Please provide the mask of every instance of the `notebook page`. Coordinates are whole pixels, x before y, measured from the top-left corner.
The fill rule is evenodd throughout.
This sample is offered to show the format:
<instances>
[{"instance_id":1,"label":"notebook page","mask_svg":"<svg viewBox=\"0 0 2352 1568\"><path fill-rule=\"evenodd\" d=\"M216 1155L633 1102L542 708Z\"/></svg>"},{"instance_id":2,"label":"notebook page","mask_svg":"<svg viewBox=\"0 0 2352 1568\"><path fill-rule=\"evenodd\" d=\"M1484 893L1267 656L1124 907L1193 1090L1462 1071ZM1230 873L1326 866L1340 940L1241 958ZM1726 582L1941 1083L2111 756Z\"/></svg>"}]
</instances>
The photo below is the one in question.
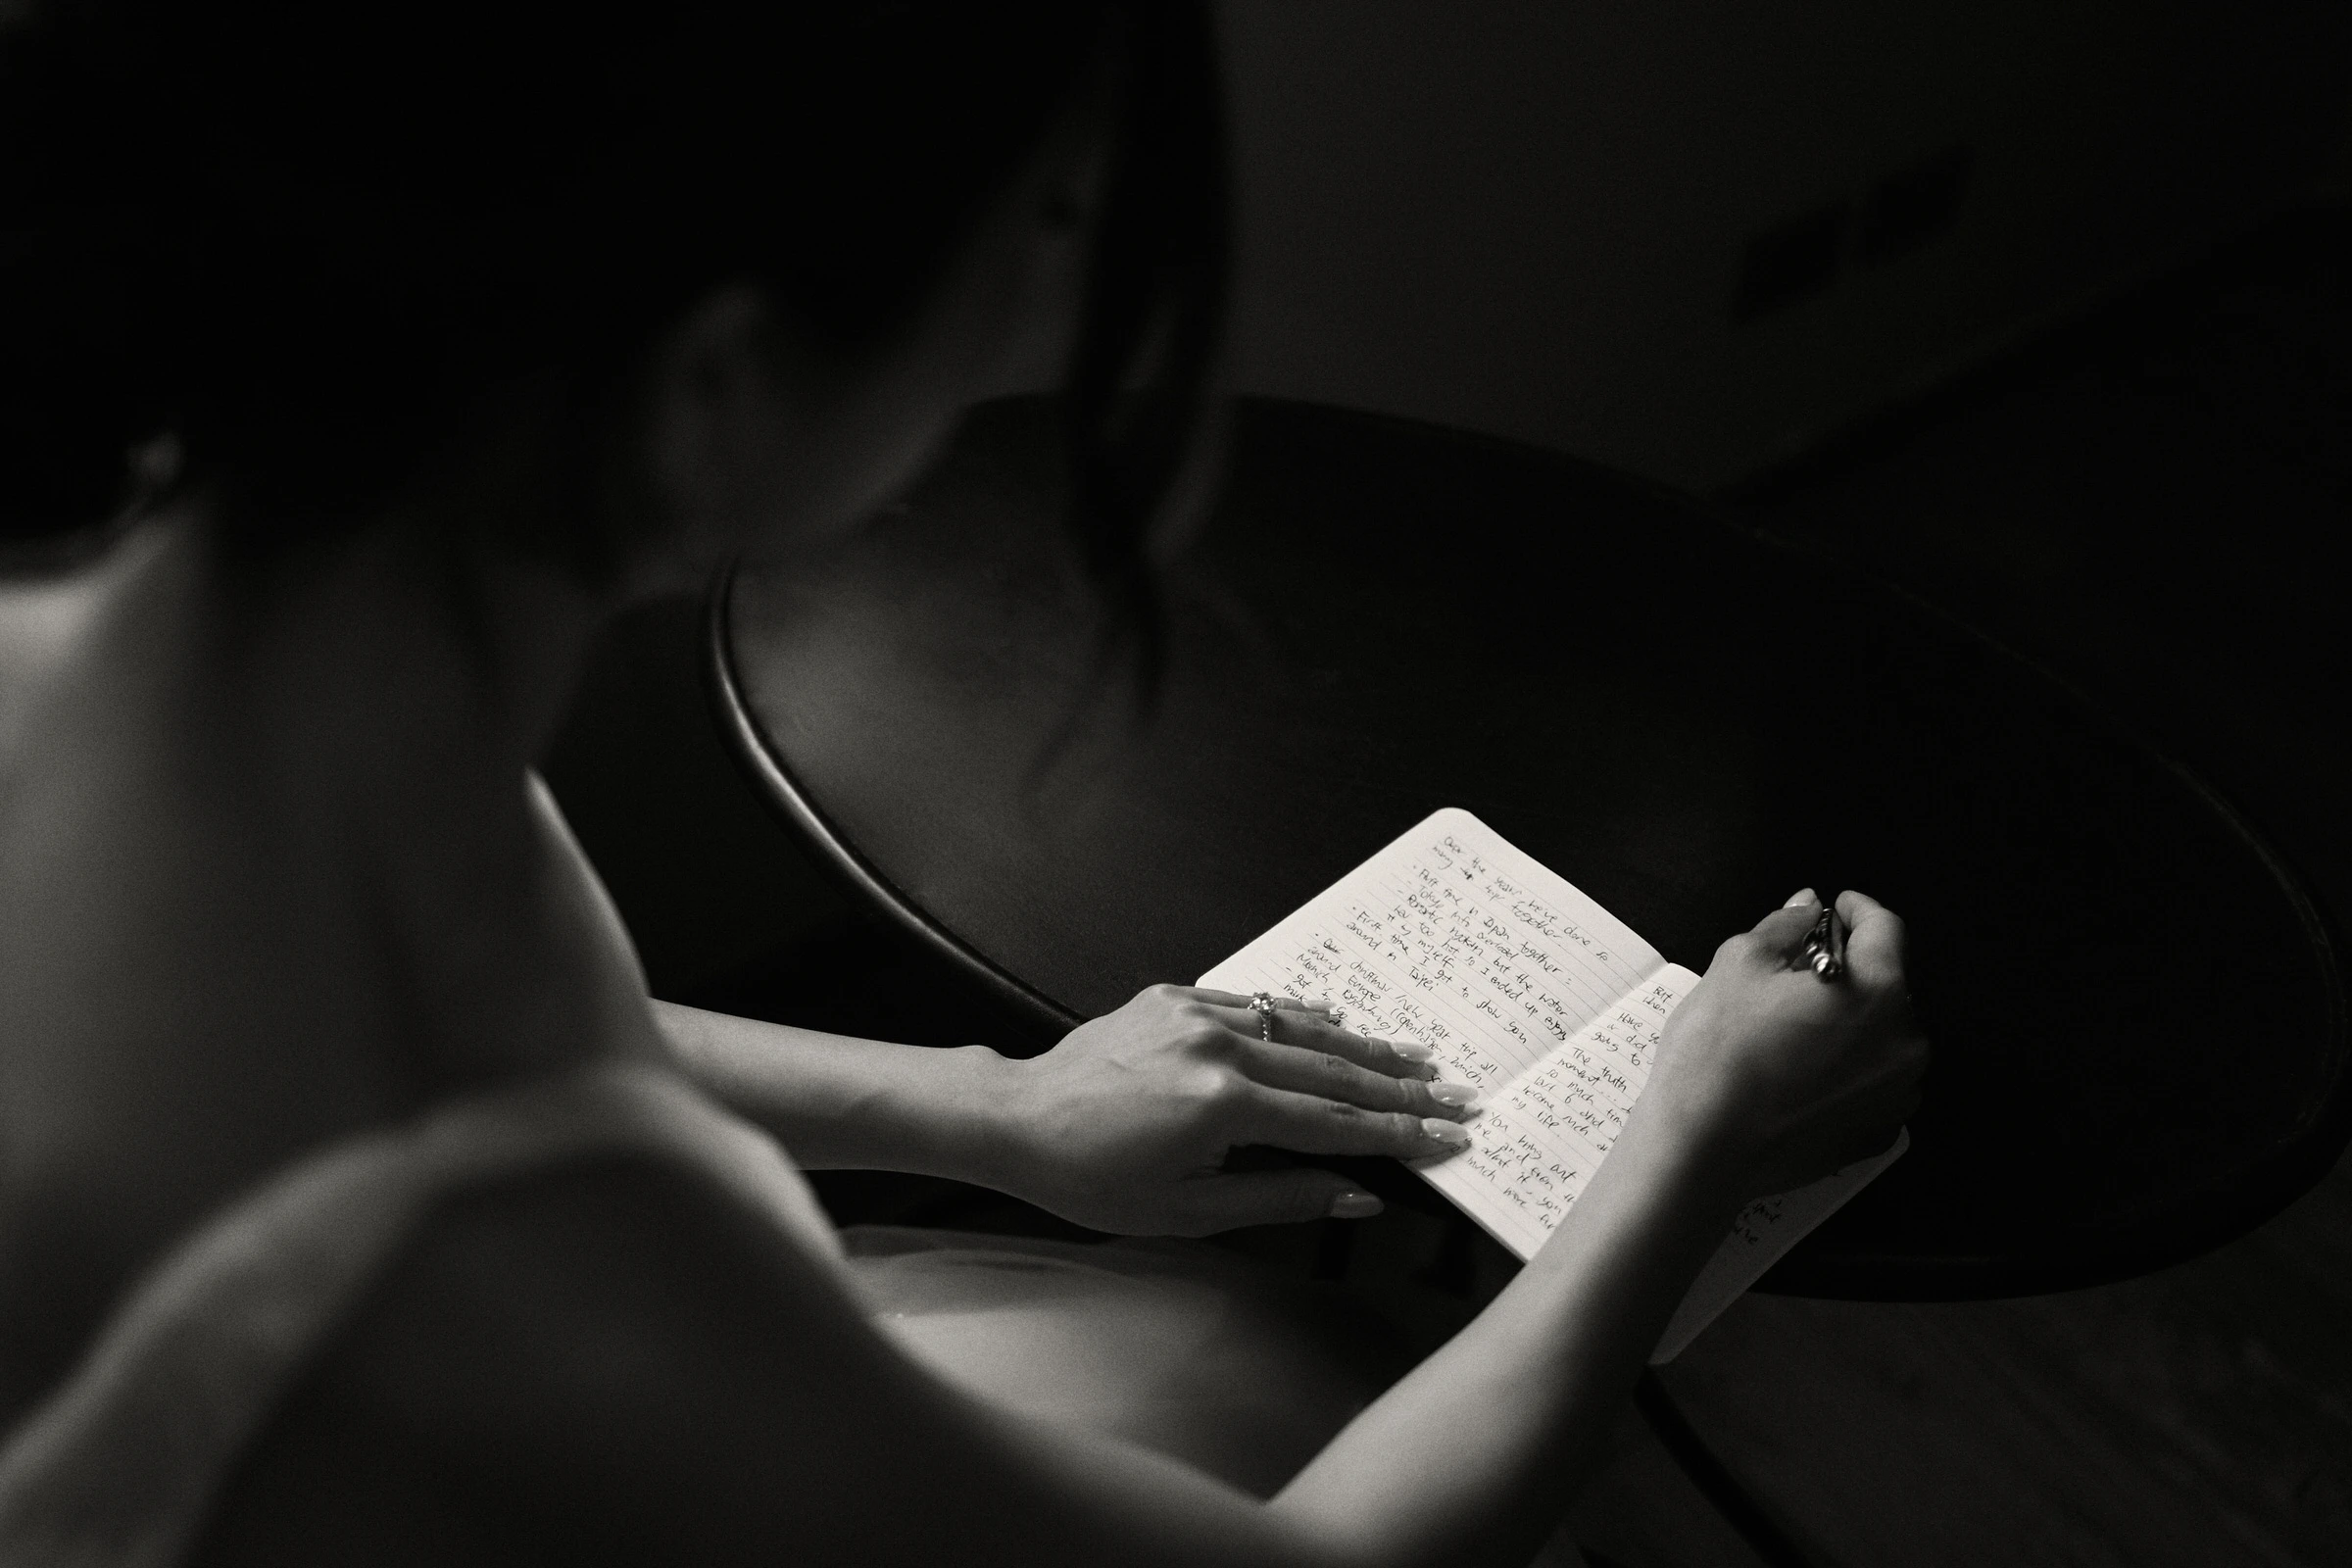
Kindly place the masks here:
<instances>
[{"instance_id":1,"label":"notebook page","mask_svg":"<svg viewBox=\"0 0 2352 1568\"><path fill-rule=\"evenodd\" d=\"M1486 1102L1467 1124L1474 1142L1457 1153L1407 1163L1520 1258L1531 1259L1568 1212L1622 1129L1648 1076L1666 1018L1701 977L1678 965L1667 966ZM1729 1235L1694 1279L1650 1358L1654 1365L1671 1360L1788 1251L1903 1153L1910 1144L1906 1128L1887 1151L1794 1191L1760 1198L1739 1213Z\"/></svg>"},{"instance_id":2,"label":"notebook page","mask_svg":"<svg viewBox=\"0 0 2352 1568\"><path fill-rule=\"evenodd\" d=\"M1654 1364L1668 1362L1790 1249L1903 1154L1911 1141L1905 1127L1887 1151L1800 1189L1759 1200L1739 1214L1731 1235L1704 1265L1669 1323L1649 1360Z\"/></svg>"},{"instance_id":3,"label":"notebook page","mask_svg":"<svg viewBox=\"0 0 2352 1568\"><path fill-rule=\"evenodd\" d=\"M1595 902L1513 847L1466 810L1448 808L1432 814L1199 980L1205 987L1247 994L1260 990L1343 1004L1351 1030L1430 1046L1446 1077L1494 1094L1663 966L1662 956Z\"/></svg>"},{"instance_id":4,"label":"notebook page","mask_svg":"<svg viewBox=\"0 0 2352 1568\"><path fill-rule=\"evenodd\" d=\"M1355 1031L1429 1044L1448 1080L1475 1084L1487 1098L1467 1124L1473 1143L1459 1153L1411 1162L1410 1166L1522 1259L1531 1258L1566 1213L1616 1138L1646 1081L1666 1018L1700 976L1664 960L1616 917L1464 810L1438 810L1197 982L1203 987L1246 993L1259 990L1343 1004ZM1908 1149L1907 1130L1886 1152L1793 1192L1761 1199L1742 1211L1673 1317L1652 1360L1670 1360L1780 1257Z\"/></svg>"},{"instance_id":5,"label":"notebook page","mask_svg":"<svg viewBox=\"0 0 2352 1568\"><path fill-rule=\"evenodd\" d=\"M1488 1099L1466 1125L1473 1142L1462 1152L1408 1164L1522 1259L1532 1258L1566 1214L1620 1133L1647 1078L1666 1017L1700 978L1680 965L1665 965Z\"/></svg>"}]
</instances>

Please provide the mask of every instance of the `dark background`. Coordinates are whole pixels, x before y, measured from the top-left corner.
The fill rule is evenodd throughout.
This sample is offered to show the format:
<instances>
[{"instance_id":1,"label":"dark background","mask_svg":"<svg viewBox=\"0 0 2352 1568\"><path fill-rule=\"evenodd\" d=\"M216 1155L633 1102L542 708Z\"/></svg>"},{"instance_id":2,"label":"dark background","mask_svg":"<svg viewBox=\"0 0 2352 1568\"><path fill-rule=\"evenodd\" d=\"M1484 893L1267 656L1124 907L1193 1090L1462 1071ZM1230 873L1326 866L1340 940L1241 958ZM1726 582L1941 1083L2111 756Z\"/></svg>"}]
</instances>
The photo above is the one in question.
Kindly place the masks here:
<instances>
[{"instance_id":1,"label":"dark background","mask_svg":"<svg viewBox=\"0 0 2352 1568\"><path fill-rule=\"evenodd\" d=\"M1842 554L2031 655L2204 775L2248 815L2339 916L2352 907L2352 737L2339 536L2352 502L2352 214L2338 200L2348 8L2040 5L1682 9L1273 5L1230 13L1245 238L1236 356L1240 386L1425 417L1576 452L1711 494L1772 531ZM2199 1261L2126 1285L2016 1302L1894 1306L1750 1298L1669 1373L1676 1396L1767 1506L1822 1563L2336 1563L2352 1555L2352 1182L2340 1168L2275 1222ZM608 639L547 771L636 934L657 993L925 1043L1010 1042L1003 1020L843 901L738 778L711 726L699 673L700 606L679 600L636 611ZM1581 1536L1629 1565L1749 1561L1633 1427L1578 1513ZM845 1208L910 1200L872 1184L834 1190Z\"/></svg>"}]
</instances>

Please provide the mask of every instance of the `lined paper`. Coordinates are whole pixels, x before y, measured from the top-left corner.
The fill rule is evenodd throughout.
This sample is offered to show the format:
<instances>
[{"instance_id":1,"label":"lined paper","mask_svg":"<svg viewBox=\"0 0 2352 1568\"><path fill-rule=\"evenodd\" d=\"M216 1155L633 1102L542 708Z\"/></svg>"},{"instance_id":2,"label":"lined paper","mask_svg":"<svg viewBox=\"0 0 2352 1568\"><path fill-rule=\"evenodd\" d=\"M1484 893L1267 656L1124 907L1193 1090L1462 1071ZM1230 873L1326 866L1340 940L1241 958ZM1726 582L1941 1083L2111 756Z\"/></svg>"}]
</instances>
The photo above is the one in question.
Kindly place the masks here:
<instances>
[{"instance_id":1,"label":"lined paper","mask_svg":"<svg viewBox=\"0 0 2352 1568\"><path fill-rule=\"evenodd\" d=\"M1610 1006L1555 1051L1491 1096L1467 1125L1474 1142L1459 1153L1410 1163L1412 1167L1521 1257L1530 1259L1558 1225L1622 1130L1646 1080L1666 1015L1699 978L1680 966L1665 966L1648 977L1638 994Z\"/></svg>"},{"instance_id":2,"label":"lined paper","mask_svg":"<svg viewBox=\"0 0 2352 1568\"><path fill-rule=\"evenodd\" d=\"M1621 1131L1647 1079L1666 1019L1700 977L1671 963L1599 905L1462 809L1446 808L1427 818L1198 981L1200 986L1244 994L1261 991L1344 1004L1350 1031L1429 1045L1446 1078L1479 1087L1483 1104L1466 1125L1473 1143L1460 1152L1412 1162L1413 1168L1522 1259L1531 1258L1565 1217ZM1793 1245L1907 1148L1907 1133L1885 1154L1797 1191L1749 1205L1676 1314L1654 1359L1667 1360Z\"/></svg>"},{"instance_id":3,"label":"lined paper","mask_svg":"<svg viewBox=\"0 0 2352 1568\"><path fill-rule=\"evenodd\" d=\"M1433 1048L1447 1078L1492 1091L1511 1081L1665 965L1662 956L1603 907L1513 847L1466 810L1440 809L1200 980L1200 985L1243 993L1259 991L1330 1001L1349 1008L1349 1028L1387 1038L1412 1039Z\"/></svg>"}]
</instances>

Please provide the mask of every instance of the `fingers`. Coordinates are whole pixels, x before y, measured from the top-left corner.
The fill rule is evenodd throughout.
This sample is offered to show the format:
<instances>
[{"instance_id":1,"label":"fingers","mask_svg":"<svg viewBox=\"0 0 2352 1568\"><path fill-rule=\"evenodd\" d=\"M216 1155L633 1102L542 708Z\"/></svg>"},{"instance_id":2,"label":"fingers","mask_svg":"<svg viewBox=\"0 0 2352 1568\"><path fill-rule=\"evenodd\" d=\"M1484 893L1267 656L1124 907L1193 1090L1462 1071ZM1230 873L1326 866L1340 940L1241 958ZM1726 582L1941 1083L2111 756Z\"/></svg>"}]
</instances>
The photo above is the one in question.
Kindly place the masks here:
<instances>
[{"instance_id":1,"label":"fingers","mask_svg":"<svg viewBox=\"0 0 2352 1568\"><path fill-rule=\"evenodd\" d=\"M1297 1222L1325 1217L1363 1218L1382 1211L1382 1200L1330 1171L1302 1168L1203 1177L1187 1197L1188 1234L1200 1235L1250 1225Z\"/></svg>"},{"instance_id":2,"label":"fingers","mask_svg":"<svg viewBox=\"0 0 2352 1568\"><path fill-rule=\"evenodd\" d=\"M1336 1055L1364 1069L1393 1078L1432 1079L1437 1075L1429 1049L1413 1042L1391 1042L1353 1033L1333 1022L1327 1005L1277 997L1278 1019L1272 1030L1274 1044ZM1250 999L1212 991L1197 991L1196 998L1214 1008L1220 1020L1244 1039L1263 1041L1260 1016L1250 1004Z\"/></svg>"},{"instance_id":3,"label":"fingers","mask_svg":"<svg viewBox=\"0 0 2352 1568\"><path fill-rule=\"evenodd\" d=\"M1848 928L1846 963L1859 979L1899 985L1903 978L1905 930L1901 918L1866 895L1849 890L1840 894L1836 906Z\"/></svg>"},{"instance_id":4,"label":"fingers","mask_svg":"<svg viewBox=\"0 0 2352 1568\"><path fill-rule=\"evenodd\" d=\"M1792 960L1807 935L1818 921L1822 906L1813 890L1808 888L1794 895L1780 908L1767 915L1754 926L1749 935L1755 948L1777 960Z\"/></svg>"},{"instance_id":5,"label":"fingers","mask_svg":"<svg viewBox=\"0 0 2352 1568\"><path fill-rule=\"evenodd\" d=\"M1470 1134L1452 1120L1403 1111L1373 1110L1325 1097L1252 1084L1243 1092L1238 1117L1239 1141L1316 1155L1382 1154L1404 1160L1450 1152L1470 1143Z\"/></svg>"},{"instance_id":6,"label":"fingers","mask_svg":"<svg viewBox=\"0 0 2352 1568\"><path fill-rule=\"evenodd\" d=\"M1848 889L1839 895L1834 906L1844 927L1843 960L1847 969L1866 982L1899 982L1903 972L1903 921L1871 897ZM1806 888L1791 896L1785 906L1762 918L1748 935L1755 952L1792 962L1824 908L1813 889Z\"/></svg>"},{"instance_id":7,"label":"fingers","mask_svg":"<svg viewBox=\"0 0 2352 1568\"><path fill-rule=\"evenodd\" d=\"M1475 1101L1475 1091L1463 1085L1430 1082L1418 1076L1398 1077L1358 1064L1336 1052L1250 1040L1239 1044L1233 1061L1251 1079L1262 1086L1342 1102L1366 1110L1401 1112L1420 1117L1460 1117Z\"/></svg>"},{"instance_id":8,"label":"fingers","mask_svg":"<svg viewBox=\"0 0 2352 1568\"><path fill-rule=\"evenodd\" d=\"M1227 1008L1210 1004L1237 1037L1230 1059L1252 1081L1268 1088L1318 1097L1366 1110L1459 1120L1477 1100L1469 1086L1437 1082L1437 1069L1421 1057L1426 1049L1414 1045L1410 1050L1340 1029L1317 1011L1300 1008L1284 1011L1270 1043L1258 1029L1259 1015L1252 1010Z\"/></svg>"},{"instance_id":9,"label":"fingers","mask_svg":"<svg viewBox=\"0 0 2352 1568\"><path fill-rule=\"evenodd\" d=\"M1416 1043L1382 1040L1348 1031L1318 1012L1283 1013L1272 1031L1277 1045L1336 1055L1366 1069L1395 1078L1430 1079L1438 1076L1429 1049ZM1255 1038L1256 1013L1249 1013L1243 1033Z\"/></svg>"},{"instance_id":10,"label":"fingers","mask_svg":"<svg viewBox=\"0 0 2352 1568\"><path fill-rule=\"evenodd\" d=\"M1167 989L1195 1000L1221 1006L1250 1008L1253 1000L1251 996L1202 988L1168 987ZM1272 998L1275 1007L1285 1011L1298 1011L1328 1015L1334 1010L1329 1004L1319 1001L1311 1002L1286 996Z\"/></svg>"}]
</instances>

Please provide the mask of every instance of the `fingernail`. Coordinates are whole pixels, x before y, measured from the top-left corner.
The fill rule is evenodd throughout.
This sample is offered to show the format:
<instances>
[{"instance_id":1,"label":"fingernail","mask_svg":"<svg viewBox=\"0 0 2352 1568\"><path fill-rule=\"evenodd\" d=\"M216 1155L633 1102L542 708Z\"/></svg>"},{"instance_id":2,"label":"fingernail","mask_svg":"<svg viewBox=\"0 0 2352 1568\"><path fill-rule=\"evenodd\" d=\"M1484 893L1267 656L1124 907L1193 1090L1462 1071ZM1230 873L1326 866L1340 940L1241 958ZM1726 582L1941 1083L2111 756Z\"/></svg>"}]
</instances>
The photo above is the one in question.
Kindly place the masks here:
<instances>
[{"instance_id":1,"label":"fingernail","mask_svg":"<svg viewBox=\"0 0 2352 1568\"><path fill-rule=\"evenodd\" d=\"M1345 1219L1364 1218L1381 1213L1385 1205L1379 1198L1361 1191L1350 1189L1338 1194L1333 1200L1328 1210L1329 1217Z\"/></svg>"},{"instance_id":2,"label":"fingernail","mask_svg":"<svg viewBox=\"0 0 2352 1568\"><path fill-rule=\"evenodd\" d=\"M1784 907L1792 907L1818 902L1814 890L1806 887L1793 895L1785 904Z\"/></svg>"},{"instance_id":3,"label":"fingernail","mask_svg":"<svg viewBox=\"0 0 2352 1568\"><path fill-rule=\"evenodd\" d=\"M1457 1150L1466 1146L1472 1141L1469 1132L1453 1122L1438 1118L1424 1118L1422 1123L1425 1133L1432 1141L1451 1150Z\"/></svg>"},{"instance_id":4,"label":"fingernail","mask_svg":"<svg viewBox=\"0 0 2352 1568\"><path fill-rule=\"evenodd\" d=\"M1457 1109L1465 1109L1476 1103L1480 1097L1478 1090L1470 1086L1441 1082L1430 1084L1427 1092L1431 1099L1441 1104Z\"/></svg>"},{"instance_id":5,"label":"fingernail","mask_svg":"<svg viewBox=\"0 0 2352 1568\"><path fill-rule=\"evenodd\" d=\"M1379 1043L1386 1045L1398 1058L1414 1062L1426 1062L1435 1056L1434 1049L1419 1042L1385 1040Z\"/></svg>"},{"instance_id":6,"label":"fingernail","mask_svg":"<svg viewBox=\"0 0 2352 1568\"><path fill-rule=\"evenodd\" d=\"M1329 1021L1336 1026L1344 1024L1347 1016L1347 1009L1340 1005L1333 1005L1325 1008Z\"/></svg>"}]
</instances>

